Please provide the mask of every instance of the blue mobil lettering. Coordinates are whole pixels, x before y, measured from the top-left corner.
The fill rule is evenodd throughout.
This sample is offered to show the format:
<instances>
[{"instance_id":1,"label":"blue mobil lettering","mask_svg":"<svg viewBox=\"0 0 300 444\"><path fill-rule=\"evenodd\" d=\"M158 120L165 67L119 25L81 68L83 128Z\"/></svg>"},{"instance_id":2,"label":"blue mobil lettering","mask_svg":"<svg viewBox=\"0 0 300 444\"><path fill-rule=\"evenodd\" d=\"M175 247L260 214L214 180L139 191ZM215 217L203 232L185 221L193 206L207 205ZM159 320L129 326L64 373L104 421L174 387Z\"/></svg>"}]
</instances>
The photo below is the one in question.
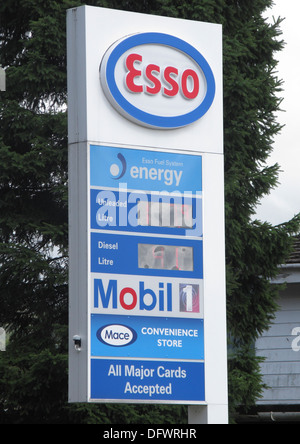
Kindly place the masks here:
<instances>
[{"instance_id":1,"label":"blue mobil lettering","mask_svg":"<svg viewBox=\"0 0 300 444\"><path fill-rule=\"evenodd\" d=\"M165 311L172 312L172 284L170 283L164 284L159 282L158 291L155 291L149 288L145 288L145 285L143 281L139 281L139 287L138 291L130 287L125 287L121 289L118 289L118 280L109 280L107 286L104 285L102 279L94 279L94 308L98 308L100 307L106 309L110 307L117 310L119 306L125 310L130 311L137 307L140 310L152 311L158 306L159 311Z\"/></svg>"}]
</instances>

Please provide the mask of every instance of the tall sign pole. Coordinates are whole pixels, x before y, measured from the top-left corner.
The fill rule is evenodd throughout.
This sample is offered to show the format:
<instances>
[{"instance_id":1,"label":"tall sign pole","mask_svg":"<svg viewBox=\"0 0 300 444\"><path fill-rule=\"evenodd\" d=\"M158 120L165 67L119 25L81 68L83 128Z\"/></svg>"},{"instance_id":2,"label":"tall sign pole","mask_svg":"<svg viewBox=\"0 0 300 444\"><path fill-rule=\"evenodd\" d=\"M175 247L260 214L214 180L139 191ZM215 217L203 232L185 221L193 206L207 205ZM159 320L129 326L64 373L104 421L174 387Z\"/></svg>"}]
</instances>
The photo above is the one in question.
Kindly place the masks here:
<instances>
[{"instance_id":1,"label":"tall sign pole","mask_svg":"<svg viewBox=\"0 0 300 444\"><path fill-rule=\"evenodd\" d=\"M4 69L0 66L0 91L6 91L6 73Z\"/></svg>"},{"instance_id":2,"label":"tall sign pole","mask_svg":"<svg viewBox=\"0 0 300 444\"><path fill-rule=\"evenodd\" d=\"M83 6L68 11L68 71L69 159L70 309L69 402L100 402L189 404L189 421L193 423L224 423L228 421L227 402L226 310L225 295L223 132L222 89L222 27L218 25Z\"/></svg>"}]
</instances>

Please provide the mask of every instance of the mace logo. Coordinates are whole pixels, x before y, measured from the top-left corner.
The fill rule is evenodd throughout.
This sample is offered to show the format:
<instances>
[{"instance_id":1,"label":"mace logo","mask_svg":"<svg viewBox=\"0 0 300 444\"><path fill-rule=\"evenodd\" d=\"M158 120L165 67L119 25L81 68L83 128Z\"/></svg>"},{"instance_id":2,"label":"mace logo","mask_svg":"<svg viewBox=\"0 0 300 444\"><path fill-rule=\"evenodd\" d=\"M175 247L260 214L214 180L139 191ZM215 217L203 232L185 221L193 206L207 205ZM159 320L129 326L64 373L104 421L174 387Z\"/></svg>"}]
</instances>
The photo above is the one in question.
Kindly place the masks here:
<instances>
[{"instance_id":1,"label":"mace logo","mask_svg":"<svg viewBox=\"0 0 300 444\"><path fill-rule=\"evenodd\" d=\"M118 324L113 324L104 326L97 331L97 336L98 340L107 345L115 347L122 347L127 346L135 342L137 338L137 333L131 328L127 326Z\"/></svg>"},{"instance_id":2,"label":"mace logo","mask_svg":"<svg viewBox=\"0 0 300 444\"><path fill-rule=\"evenodd\" d=\"M110 173L113 178L113 179L118 180L122 178L125 174L126 173L127 165L125 157L120 153L118 153L117 157L119 160L119 164L115 163L111 165L110 169Z\"/></svg>"}]
</instances>

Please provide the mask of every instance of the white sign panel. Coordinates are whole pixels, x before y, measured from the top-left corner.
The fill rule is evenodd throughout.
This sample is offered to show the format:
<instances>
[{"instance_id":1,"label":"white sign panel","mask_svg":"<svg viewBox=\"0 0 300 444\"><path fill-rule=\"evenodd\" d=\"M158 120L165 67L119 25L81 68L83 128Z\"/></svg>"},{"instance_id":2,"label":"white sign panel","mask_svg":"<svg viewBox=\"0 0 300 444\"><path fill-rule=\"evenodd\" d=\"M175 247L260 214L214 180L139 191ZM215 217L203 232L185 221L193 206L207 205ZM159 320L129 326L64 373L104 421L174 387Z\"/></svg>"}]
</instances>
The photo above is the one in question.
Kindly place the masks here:
<instances>
[{"instance_id":1,"label":"white sign panel","mask_svg":"<svg viewBox=\"0 0 300 444\"><path fill-rule=\"evenodd\" d=\"M161 129L173 129L183 127L195 122L205 115L210 108L215 98L215 81L213 73L205 58L193 47L182 40L171 35L160 33L139 33L116 42L106 53L101 64L100 73L101 83L106 96L112 105L123 115L133 122L150 128Z\"/></svg>"},{"instance_id":2,"label":"white sign panel","mask_svg":"<svg viewBox=\"0 0 300 444\"><path fill-rule=\"evenodd\" d=\"M70 401L167 403L199 405L203 407L204 422L227 422L227 402L224 217L222 78L222 28L218 25L90 7L80 7L68 11L68 41L70 242Z\"/></svg>"},{"instance_id":3,"label":"white sign panel","mask_svg":"<svg viewBox=\"0 0 300 444\"><path fill-rule=\"evenodd\" d=\"M69 123L69 142L98 141L117 145L124 144L170 149L180 149L200 152L223 153L223 129L222 106L223 96L222 73L222 27L218 25L98 8L86 7L70 11L69 20L77 16L69 30L77 33L77 46L72 46L69 40L69 55L73 58L68 70L73 73L70 81L82 85L76 97L69 97L69 106L71 113ZM151 129L145 132L145 126ZM172 127L178 129L169 131Z\"/></svg>"}]
</instances>

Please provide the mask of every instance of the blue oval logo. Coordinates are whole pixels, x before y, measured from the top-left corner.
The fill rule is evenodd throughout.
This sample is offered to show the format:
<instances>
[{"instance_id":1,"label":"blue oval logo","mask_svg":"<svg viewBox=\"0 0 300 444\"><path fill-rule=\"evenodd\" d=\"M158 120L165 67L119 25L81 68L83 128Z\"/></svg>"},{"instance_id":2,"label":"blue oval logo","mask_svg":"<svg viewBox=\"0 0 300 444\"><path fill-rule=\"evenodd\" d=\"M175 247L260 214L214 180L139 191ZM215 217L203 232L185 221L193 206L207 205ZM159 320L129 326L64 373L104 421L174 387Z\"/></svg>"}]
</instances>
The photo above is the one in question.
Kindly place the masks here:
<instances>
[{"instance_id":1,"label":"blue oval logo","mask_svg":"<svg viewBox=\"0 0 300 444\"><path fill-rule=\"evenodd\" d=\"M100 77L103 90L107 98L115 109L125 117L138 124L155 129L173 129L186 126L198 120L206 114L214 101L216 89L215 79L209 64L199 51L185 41L171 35L159 33L142 33L127 37L111 46L103 58L100 67Z\"/></svg>"},{"instance_id":2,"label":"blue oval logo","mask_svg":"<svg viewBox=\"0 0 300 444\"><path fill-rule=\"evenodd\" d=\"M127 346L135 342L137 338L137 333L130 327L124 325L118 324L112 324L101 327L96 334L98 340L107 345L115 347L122 347Z\"/></svg>"}]
</instances>

